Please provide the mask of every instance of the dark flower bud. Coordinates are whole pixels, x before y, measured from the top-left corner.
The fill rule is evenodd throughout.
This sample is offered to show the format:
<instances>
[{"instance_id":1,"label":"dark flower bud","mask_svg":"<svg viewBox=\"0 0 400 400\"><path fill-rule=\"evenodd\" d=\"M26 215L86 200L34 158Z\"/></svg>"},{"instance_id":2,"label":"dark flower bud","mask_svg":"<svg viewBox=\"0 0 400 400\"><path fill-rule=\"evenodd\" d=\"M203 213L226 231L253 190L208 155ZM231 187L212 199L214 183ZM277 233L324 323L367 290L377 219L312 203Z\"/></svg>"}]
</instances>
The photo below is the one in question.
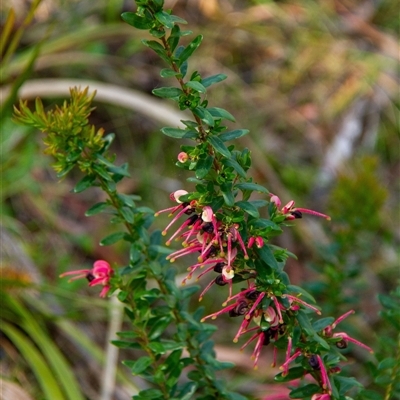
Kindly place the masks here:
<instances>
[{"instance_id":1,"label":"dark flower bud","mask_svg":"<svg viewBox=\"0 0 400 400\"><path fill-rule=\"evenodd\" d=\"M225 282L222 275L220 275L215 279L215 283L220 286L224 286L228 283L226 282Z\"/></svg>"},{"instance_id":2,"label":"dark flower bud","mask_svg":"<svg viewBox=\"0 0 400 400\"><path fill-rule=\"evenodd\" d=\"M250 300L254 300L253 301L257 299L261 293L262 292L256 291L258 290L254 290L252 291L251 291L247 293L246 293L245 297Z\"/></svg>"},{"instance_id":3,"label":"dark flower bud","mask_svg":"<svg viewBox=\"0 0 400 400\"><path fill-rule=\"evenodd\" d=\"M218 249L216 247L212 246L203 256L202 258L204 259L204 260L214 256L217 254Z\"/></svg>"},{"instance_id":4,"label":"dark flower bud","mask_svg":"<svg viewBox=\"0 0 400 400\"><path fill-rule=\"evenodd\" d=\"M222 273L222 270L225 265L225 263L223 262L218 262L220 263L216 263L213 270L218 273Z\"/></svg>"},{"instance_id":5,"label":"dark flower bud","mask_svg":"<svg viewBox=\"0 0 400 400\"><path fill-rule=\"evenodd\" d=\"M207 222L203 224L201 228L203 231L210 234L213 233L213 229L214 230L212 222Z\"/></svg>"},{"instance_id":6,"label":"dark flower bud","mask_svg":"<svg viewBox=\"0 0 400 400\"><path fill-rule=\"evenodd\" d=\"M280 335L284 335L286 331L286 325L284 324L280 324L278 327L278 332Z\"/></svg>"},{"instance_id":7,"label":"dark flower bud","mask_svg":"<svg viewBox=\"0 0 400 400\"><path fill-rule=\"evenodd\" d=\"M248 309L248 305L246 301L241 301L235 308L230 310L229 312L229 316L231 317L235 317L244 315L247 313Z\"/></svg>"},{"instance_id":8,"label":"dark flower bud","mask_svg":"<svg viewBox=\"0 0 400 400\"><path fill-rule=\"evenodd\" d=\"M310 366L315 370L320 370L320 367L318 359L316 355L312 355L309 359L308 361Z\"/></svg>"},{"instance_id":9,"label":"dark flower bud","mask_svg":"<svg viewBox=\"0 0 400 400\"><path fill-rule=\"evenodd\" d=\"M263 345L265 346L270 344L270 340L272 339L274 335L274 331L271 329L267 329L269 330L264 331L264 338Z\"/></svg>"},{"instance_id":10,"label":"dark flower bud","mask_svg":"<svg viewBox=\"0 0 400 400\"><path fill-rule=\"evenodd\" d=\"M293 210L295 211L292 211L289 213L295 217L295 219L301 219L302 217L302 212L301 212L298 210Z\"/></svg>"},{"instance_id":11,"label":"dark flower bud","mask_svg":"<svg viewBox=\"0 0 400 400\"><path fill-rule=\"evenodd\" d=\"M192 208L188 208L184 213L187 215L190 215L194 213L196 211Z\"/></svg>"},{"instance_id":12,"label":"dark flower bud","mask_svg":"<svg viewBox=\"0 0 400 400\"><path fill-rule=\"evenodd\" d=\"M339 341L335 343L336 347L340 349L344 349L348 347L346 346L348 346L346 341L342 339L342 340Z\"/></svg>"},{"instance_id":13,"label":"dark flower bud","mask_svg":"<svg viewBox=\"0 0 400 400\"><path fill-rule=\"evenodd\" d=\"M189 226L194 224L199 218L199 215L197 214L195 214L191 216L186 220L189 221Z\"/></svg>"}]
</instances>

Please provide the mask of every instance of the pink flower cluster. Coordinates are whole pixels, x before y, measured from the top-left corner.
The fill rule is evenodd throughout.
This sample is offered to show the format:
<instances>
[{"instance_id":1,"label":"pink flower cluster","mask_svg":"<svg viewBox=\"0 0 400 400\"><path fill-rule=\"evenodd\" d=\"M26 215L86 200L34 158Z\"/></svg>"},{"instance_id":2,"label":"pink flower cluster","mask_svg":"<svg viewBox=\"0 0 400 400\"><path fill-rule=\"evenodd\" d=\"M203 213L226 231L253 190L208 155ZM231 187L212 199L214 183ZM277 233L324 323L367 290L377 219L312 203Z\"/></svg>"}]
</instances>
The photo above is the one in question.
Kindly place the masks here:
<instances>
[{"instance_id":1,"label":"pink flower cluster","mask_svg":"<svg viewBox=\"0 0 400 400\"><path fill-rule=\"evenodd\" d=\"M252 355L256 369L263 346L279 341L286 340L285 360L280 367L284 376L288 374L290 364L300 356L308 357L310 365L314 371L319 371L319 378L323 393L313 395L312 400L329 400L332 392L328 374L339 372L337 367L327 368L320 354L310 354L303 348L293 348L292 338L291 315L302 307L310 309L318 314L321 314L318 308L307 303L298 296L287 293L275 295L273 285L263 288L257 287L251 279L256 277L256 271L250 271L249 278L237 279L240 281L247 280L247 288L243 289L237 294L232 294L233 278L246 268L246 262L252 254L253 245L261 249L264 245L264 237L249 233L243 235L243 228L239 223L224 222L218 219L210 206L201 204L196 200L186 201L188 192L179 189L169 197L179 205L157 212L156 216L164 212L169 212L169 216L175 216L162 233L165 237L171 227L181 216L186 215L186 219L168 239L166 243L170 245L173 239L181 241L183 248L172 253L166 258L173 262L179 258L192 254L197 254L197 262L188 268L188 274L182 282L184 285L198 270L206 269L197 275L197 279L211 271L217 272L218 276L209 283L200 295L200 301L206 292L215 284L221 286L229 285L229 294L222 309L203 318L202 321L215 318L227 312L230 317L243 317L243 320L233 340L237 342L242 335L253 332L252 336L241 346L241 351L252 342L256 342ZM312 210L294 207L294 200L281 208L281 200L275 195L271 195L270 202L276 205L275 215L283 215L285 220L301 219L303 212L330 220L329 216ZM335 326L354 311L349 311L323 330L322 335L329 339L340 348L346 347L349 341L371 351L369 347L355 340L343 332L333 333ZM276 365L278 347L274 346L272 366ZM245 242L242 237L248 237ZM256 326L250 327L251 322ZM184 162L184 156L180 161Z\"/></svg>"},{"instance_id":2,"label":"pink flower cluster","mask_svg":"<svg viewBox=\"0 0 400 400\"><path fill-rule=\"evenodd\" d=\"M240 233L240 225L235 223L225 224L218 220L210 206L200 206L197 201L184 202L179 199L189 193L183 190L178 190L170 195L179 205L159 211L154 215L158 216L161 212L169 212L171 216L176 214L162 233L164 237L173 224L183 215L189 216L165 243L171 245L172 239L181 240L183 248L172 253L166 258L172 262L179 258L196 253L198 262L188 268L188 274L183 283L192 278L195 272L205 267L208 268L197 276L197 280L210 271L214 271L219 274L205 289L200 296L200 300L213 284L221 286L229 285L229 297L232 297L232 281L235 275L235 260L239 252L245 261L249 259L247 250L255 244L259 248L265 244L261 237L250 237L246 246Z\"/></svg>"},{"instance_id":3,"label":"pink flower cluster","mask_svg":"<svg viewBox=\"0 0 400 400\"><path fill-rule=\"evenodd\" d=\"M68 280L71 281L82 278L86 278L89 282L90 287L97 285L103 286L99 296L104 298L110 290L110 279L114 272L109 263L103 260L97 260L93 265L93 269L85 269L66 272L60 275L60 277L63 277L71 275L78 275Z\"/></svg>"}]
</instances>

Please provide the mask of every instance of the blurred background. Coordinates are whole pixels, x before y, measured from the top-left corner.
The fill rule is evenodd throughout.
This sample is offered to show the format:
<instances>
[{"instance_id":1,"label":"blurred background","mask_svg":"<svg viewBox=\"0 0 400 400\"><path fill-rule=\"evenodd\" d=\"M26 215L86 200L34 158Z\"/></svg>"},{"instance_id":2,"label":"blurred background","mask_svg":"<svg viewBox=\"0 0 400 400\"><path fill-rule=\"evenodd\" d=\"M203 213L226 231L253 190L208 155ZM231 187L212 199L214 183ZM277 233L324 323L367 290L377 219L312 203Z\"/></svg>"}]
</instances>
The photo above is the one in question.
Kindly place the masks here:
<instances>
[{"instance_id":1,"label":"blurred background","mask_svg":"<svg viewBox=\"0 0 400 400\"><path fill-rule=\"evenodd\" d=\"M399 4L394 0L321 0L317 1L227 0L165 0L166 7L187 21L194 34L204 34L204 41L189 63L189 71L197 70L204 76L225 72L229 79L207 91L210 105L225 108L237 118L230 128L249 128L251 133L236 143L240 147L248 147L252 151L254 181L265 186L285 203L293 199L299 207L316 209L333 217L330 223L309 216L295 223L276 243L299 256L288 261L287 270L293 284L303 286L315 296L325 315L339 316L351 308L357 312L340 325L342 329L375 349L374 357L351 345L345 352L349 360L344 369L366 386L361 399L383 399L386 388L398 374L399 352L399 243L400 239L399 188ZM129 259L123 244L100 248L98 241L114 230L106 216L84 217L85 211L104 196L93 189L78 195L70 193L80 176L77 172L59 182L51 168L52 160L42 154L41 134L11 121L12 107L20 97L31 101L39 95L47 108L66 100L71 85L98 89L91 122L117 135L113 147L119 163L129 162L132 178L120 183L121 192L141 195L144 204L156 210L170 206L169 193L180 188L193 189L185 180L190 175L174 166L181 143L159 133L162 126L177 126L187 115L151 95L151 89L175 83L159 77L160 69L165 67L156 54L140 43L148 35L121 22L120 13L135 10L133 0L3 0L0 5L1 193L1 304L0 367L3 399L127 399L145 385L117 360L137 357L133 351L119 354L107 343L115 330L122 330L121 311L114 300L103 301L81 281L69 284L57 276L64 271L89 267L98 258L123 266ZM240 345L231 344L239 322L222 316L216 322L221 329L213 336L220 359L237 363L235 368L220 374L237 390L250 398L287 399L287 390L272 382L277 370L270 368L272 349L265 348L259 370L253 371L249 352L239 352ZM227 294L212 292L204 300L205 314L215 311L215 304ZM160 217L153 229L165 227L166 220ZM182 274L188 265L180 264L177 268ZM195 295L193 309L199 304ZM209 283L206 276L201 285Z\"/></svg>"}]
</instances>

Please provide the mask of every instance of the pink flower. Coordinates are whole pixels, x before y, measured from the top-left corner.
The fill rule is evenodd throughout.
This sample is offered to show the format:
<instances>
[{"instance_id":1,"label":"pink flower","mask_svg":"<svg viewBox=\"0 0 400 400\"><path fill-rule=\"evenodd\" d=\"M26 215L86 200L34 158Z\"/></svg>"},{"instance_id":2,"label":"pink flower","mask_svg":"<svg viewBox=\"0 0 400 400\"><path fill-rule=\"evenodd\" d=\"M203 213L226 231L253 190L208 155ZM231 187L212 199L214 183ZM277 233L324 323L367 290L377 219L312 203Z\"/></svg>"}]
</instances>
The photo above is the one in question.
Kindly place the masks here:
<instances>
[{"instance_id":1,"label":"pink flower","mask_svg":"<svg viewBox=\"0 0 400 400\"><path fill-rule=\"evenodd\" d=\"M313 210L302 208L294 208L295 203L294 200L290 200L281 210L280 213L286 216L286 220L290 220L302 218L302 213L313 215L324 218L328 220L332 219L326 215ZM278 196L271 194L270 201L275 204L278 209L280 208L281 202Z\"/></svg>"},{"instance_id":2,"label":"pink flower","mask_svg":"<svg viewBox=\"0 0 400 400\"><path fill-rule=\"evenodd\" d=\"M86 278L89 282L89 286L102 285L103 287L100 293L100 297L105 297L107 294L110 288L109 282L114 272L109 263L103 260L97 260L93 265L93 269L86 269L71 271L61 274L60 277L72 275L77 275L69 280L69 282L78 279L82 278Z\"/></svg>"},{"instance_id":3,"label":"pink flower","mask_svg":"<svg viewBox=\"0 0 400 400\"><path fill-rule=\"evenodd\" d=\"M346 348L349 341L367 350L371 353L374 351L369 347L361 342L349 336L347 333L343 332L333 333L333 331L339 323L350 315L355 311L351 310L336 319L332 324L323 329L323 335L329 338L336 338L340 340L335 344L339 348Z\"/></svg>"},{"instance_id":4,"label":"pink flower","mask_svg":"<svg viewBox=\"0 0 400 400\"><path fill-rule=\"evenodd\" d=\"M340 333L334 333L331 338L336 338L340 339L336 344L337 347L343 349L341 348L346 348L348 344L348 342L351 342L367 350L371 353L375 352L371 349L371 348L359 341L349 336L347 333L343 332L338 332Z\"/></svg>"},{"instance_id":5,"label":"pink flower","mask_svg":"<svg viewBox=\"0 0 400 400\"><path fill-rule=\"evenodd\" d=\"M168 212L169 211L170 212L169 216L173 215L176 211L185 206L187 206L187 202L186 204L179 200L179 198L187 194L188 194L188 192L184 190L178 190L170 194L170 199L178 203L179 203L179 205L164 209L157 212L155 214L156 218L160 213Z\"/></svg>"}]
</instances>

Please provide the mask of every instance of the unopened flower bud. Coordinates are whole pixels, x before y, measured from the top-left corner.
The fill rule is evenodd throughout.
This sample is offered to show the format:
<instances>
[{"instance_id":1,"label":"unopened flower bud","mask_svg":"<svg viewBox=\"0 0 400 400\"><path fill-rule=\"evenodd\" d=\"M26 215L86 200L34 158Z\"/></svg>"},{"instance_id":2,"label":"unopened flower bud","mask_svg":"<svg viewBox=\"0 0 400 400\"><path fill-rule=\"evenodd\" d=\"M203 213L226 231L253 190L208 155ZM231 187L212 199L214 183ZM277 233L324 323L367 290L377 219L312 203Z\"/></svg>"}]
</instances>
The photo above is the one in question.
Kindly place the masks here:
<instances>
[{"instance_id":1,"label":"unopened flower bud","mask_svg":"<svg viewBox=\"0 0 400 400\"><path fill-rule=\"evenodd\" d=\"M178 190L170 194L170 196L171 200L176 201L178 203L184 203L178 199L180 198L180 197L185 195L189 193L188 192L184 190Z\"/></svg>"},{"instance_id":2,"label":"unopened flower bud","mask_svg":"<svg viewBox=\"0 0 400 400\"><path fill-rule=\"evenodd\" d=\"M185 152L180 152L177 157L178 161L182 163L185 163L189 158L188 154Z\"/></svg>"},{"instance_id":3,"label":"unopened flower bud","mask_svg":"<svg viewBox=\"0 0 400 400\"><path fill-rule=\"evenodd\" d=\"M212 222L213 218L213 211L211 207L209 206L205 206L203 210L202 215L201 217L204 222Z\"/></svg>"},{"instance_id":4,"label":"unopened flower bud","mask_svg":"<svg viewBox=\"0 0 400 400\"><path fill-rule=\"evenodd\" d=\"M272 194L270 200L270 202L275 204L277 208L280 208L281 204L281 201L279 197L275 195Z\"/></svg>"},{"instance_id":5,"label":"unopened flower bud","mask_svg":"<svg viewBox=\"0 0 400 400\"><path fill-rule=\"evenodd\" d=\"M259 248L263 247L264 243L263 238L259 236L256 239L255 237L255 241L257 248Z\"/></svg>"},{"instance_id":6,"label":"unopened flower bud","mask_svg":"<svg viewBox=\"0 0 400 400\"><path fill-rule=\"evenodd\" d=\"M264 317L266 321L270 323L271 326L277 326L279 323L279 317L273 307L269 306L264 312Z\"/></svg>"}]
</instances>

